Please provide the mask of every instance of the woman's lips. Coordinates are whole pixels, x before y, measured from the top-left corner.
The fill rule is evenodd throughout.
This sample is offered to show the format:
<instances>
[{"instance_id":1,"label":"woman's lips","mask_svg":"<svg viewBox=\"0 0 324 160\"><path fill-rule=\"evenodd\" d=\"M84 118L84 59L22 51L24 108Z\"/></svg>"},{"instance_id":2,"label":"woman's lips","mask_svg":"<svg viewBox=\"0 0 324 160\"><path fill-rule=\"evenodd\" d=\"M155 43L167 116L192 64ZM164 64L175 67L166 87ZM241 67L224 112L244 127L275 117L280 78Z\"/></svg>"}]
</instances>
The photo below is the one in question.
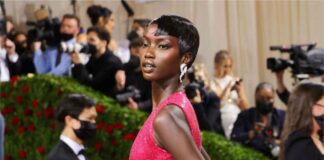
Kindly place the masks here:
<instances>
[{"instance_id":1,"label":"woman's lips","mask_svg":"<svg viewBox=\"0 0 324 160\"><path fill-rule=\"evenodd\" d=\"M146 73L150 73L153 72L156 66L155 67L154 63L148 61L144 61L146 62L142 63L142 71Z\"/></svg>"}]
</instances>

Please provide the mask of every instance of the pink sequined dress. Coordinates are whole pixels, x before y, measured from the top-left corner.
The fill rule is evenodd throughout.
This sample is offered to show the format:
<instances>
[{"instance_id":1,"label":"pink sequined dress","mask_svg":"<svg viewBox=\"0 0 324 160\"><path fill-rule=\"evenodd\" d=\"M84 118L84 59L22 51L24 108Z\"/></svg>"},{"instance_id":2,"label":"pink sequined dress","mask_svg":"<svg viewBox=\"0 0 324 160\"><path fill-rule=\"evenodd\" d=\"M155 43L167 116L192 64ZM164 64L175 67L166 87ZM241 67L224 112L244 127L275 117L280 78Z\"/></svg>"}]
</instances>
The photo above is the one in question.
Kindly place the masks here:
<instances>
[{"instance_id":1,"label":"pink sequined dress","mask_svg":"<svg viewBox=\"0 0 324 160\"><path fill-rule=\"evenodd\" d=\"M132 146L130 153L130 160L170 160L174 159L172 155L164 149L158 146L154 139L153 132L154 134L153 127L153 121L160 111L164 107L171 104L177 106L182 109L182 110L185 115L191 131L191 134L199 150L201 150L202 145L199 126L195 113L192 106L190 102L187 98L184 92L175 92L163 101L153 110L141 129L138 134Z\"/></svg>"}]
</instances>

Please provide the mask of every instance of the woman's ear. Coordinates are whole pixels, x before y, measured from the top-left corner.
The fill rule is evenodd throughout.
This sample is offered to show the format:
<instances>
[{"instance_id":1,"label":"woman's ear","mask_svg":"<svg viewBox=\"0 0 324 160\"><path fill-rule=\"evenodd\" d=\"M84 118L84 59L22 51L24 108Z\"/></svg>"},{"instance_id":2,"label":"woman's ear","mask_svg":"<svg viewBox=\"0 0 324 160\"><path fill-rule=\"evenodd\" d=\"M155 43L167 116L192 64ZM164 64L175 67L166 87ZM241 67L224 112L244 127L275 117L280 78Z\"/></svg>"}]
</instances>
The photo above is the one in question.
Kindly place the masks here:
<instances>
[{"instance_id":1,"label":"woman's ear","mask_svg":"<svg viewBox=\"0 0 324 160\"><path fill-rule=\"evenodd\" d=\"M184 64L189 65L187 64L191 62L193 57L192 54L193 53L187 52L189 53L185 53L181 60L181 63L186 63Z\"/></svg>"},{"instance_id":2,"label":"woman's ear","mask_svg":"<svg viewBox=\"0 0 324 160\"><path fill-rule=\"evenodd\" d=\"M104 23L104 17L102 16L100 16L98 20L97 25L103 25Z\"/></svg>"}]
</instances>

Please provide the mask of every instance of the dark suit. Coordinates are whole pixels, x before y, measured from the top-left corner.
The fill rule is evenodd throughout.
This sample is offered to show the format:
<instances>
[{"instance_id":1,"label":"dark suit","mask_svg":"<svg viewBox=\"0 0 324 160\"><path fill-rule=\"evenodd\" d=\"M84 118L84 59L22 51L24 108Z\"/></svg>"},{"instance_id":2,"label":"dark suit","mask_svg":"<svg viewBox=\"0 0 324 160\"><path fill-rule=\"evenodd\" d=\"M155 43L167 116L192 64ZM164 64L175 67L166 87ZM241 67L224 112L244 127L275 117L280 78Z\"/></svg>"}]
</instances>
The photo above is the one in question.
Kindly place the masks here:
<instances>
[{"instance_id":1,"label":"dark suit","mask_svg":"<svg viewBox=\"0 0 324 160\"><path fill-rule=\"evenodd\" d=\"M77 156L73 151L67 144L62 141L59 141L59 142L51 151L48 155L46 159L47 160L79 160Z\"/></svg>"}]
</instances>

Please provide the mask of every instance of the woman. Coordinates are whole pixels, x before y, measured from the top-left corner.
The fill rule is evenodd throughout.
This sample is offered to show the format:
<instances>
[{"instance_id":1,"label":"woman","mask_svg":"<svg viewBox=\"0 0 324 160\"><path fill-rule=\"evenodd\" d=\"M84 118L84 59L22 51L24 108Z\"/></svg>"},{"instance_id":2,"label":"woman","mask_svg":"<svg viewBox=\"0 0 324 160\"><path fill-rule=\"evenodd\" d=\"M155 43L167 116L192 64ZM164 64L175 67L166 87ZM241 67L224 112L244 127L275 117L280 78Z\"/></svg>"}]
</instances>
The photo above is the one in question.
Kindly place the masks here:
<instances>
[{"instance_id":1,"label":"woman","mask_svg":"<svg viewBox=\"0 0 324 160\"><path fill-rule=\"evenodd\" d=\"M130 160L151 160L184 159L210 159L202 147L200 132L196 116L194 111L182 88L182 80L187 68L191 66L196 56L199 45L199 35L197 30L189 20L181 17L170 15L163 15L157 19L153 20L148 27L144 35L144 44L143 46L146 50L145 54L141 54L141 67L144 78L152 82L152 98L153 110L138 134L131 149L130 156Z\"/></svg>"},{"instance_id":2,"label":"woman","mask_svg":"<svg viewBox=\"0 0 324 160\"><path fill-rule=\"evenodd\" d=\"M221 50L216 53L214 61L215 71L215 78L211 82L211 88L218 96L221 100L221 120L225 135L228 139L230 137L233 127L234 123L236 120L239 113L243 110L247 109L248 105L247 99L244 90L242 79L236 78L231 75L233 63L232 57L230 55L226 50Z\"/></svg>"},{"instance_id":3,"label":"woman","mask_svg":"<svg viewBox=\"0 0 324 160\"><path fill-rule=\"evenodd\" d=\"M290 96L288 103L288 108L287 110L282 139L281 158L283 160L322 160L324 153L323 139L324 119L324 84L306 83L302 83L296 87Z\"/></svg>"}]
</instances>

